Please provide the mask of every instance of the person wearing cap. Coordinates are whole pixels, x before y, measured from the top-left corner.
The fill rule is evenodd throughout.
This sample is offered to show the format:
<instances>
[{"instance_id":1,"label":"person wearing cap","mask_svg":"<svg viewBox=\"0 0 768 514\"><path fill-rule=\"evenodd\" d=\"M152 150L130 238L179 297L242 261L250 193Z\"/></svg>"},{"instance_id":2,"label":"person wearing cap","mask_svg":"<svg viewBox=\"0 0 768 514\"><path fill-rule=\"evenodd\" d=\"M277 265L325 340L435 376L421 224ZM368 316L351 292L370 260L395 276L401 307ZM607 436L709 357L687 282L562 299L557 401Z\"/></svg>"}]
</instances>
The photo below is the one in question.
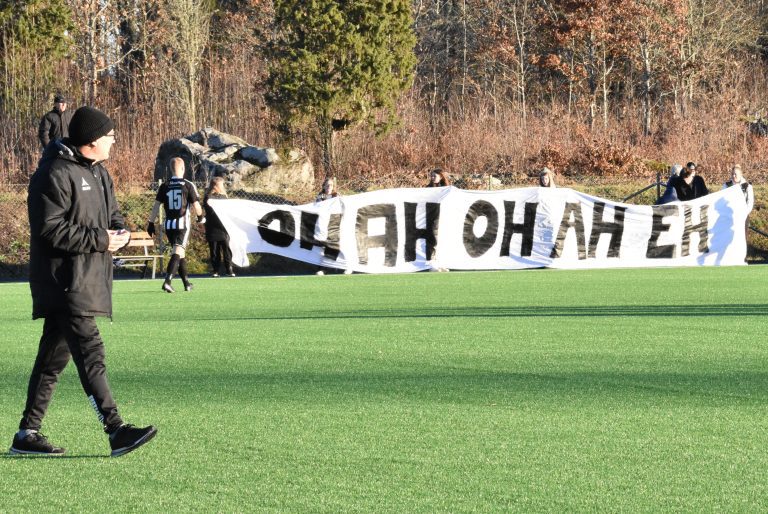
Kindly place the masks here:
<instances>
[{"instance_id":1,"label":"person wearing cap","mask_svg":"<svg viewBox=\"0 0 768 514\"><path fill-rule=\"evenodd\" d=\"M30 227L30 250L29 279L32 298L32 318L44 320L42 335L28 385L26 405L9 453L16 455L61 456L65 450L52 444L40 433L42 422L60 374L72 357L87 398L109 438L112 456L118 456L137 448L154 437L156 430L153 426L140 428L125 424L120 416L107 380L104 345L94 317L112 315L112 253L128 243L130 237L116 199L112 179L102 163L109 158L115 139L114 123L105 113L85 105L73 114L67 138L53 141L45 149L37 169L31 177L28 192L28 212Z\"/></svg>"},{"instance_id":2,"label":"person wearing cap","mask_svg":"<svg viewBox=\"0 0 768 514\"><path fill-rule=\"evenodd\" d=\"M708 189L703 178L697 174L697 167L695 163L689 162L684 169L680 171L679 179L674 182L674 186L678 200L683 201L693 200L709 194Z\"/></svg>"},{"instance_id":3,"label":"person wearing cap","mask_svg":"<svg viewBox=\"0 0 768 514\"><path fill-rule=\"evenodd\" d=\"M45 148L52 140L61 139L69 135L69 127L73 114L71 110L67 110L68 103L66 97L61 94L56 94L54 98L54 105L52 110L47 113L42 117L39 125L38 136L42 147Z\"/></svg>"}]
</instances>

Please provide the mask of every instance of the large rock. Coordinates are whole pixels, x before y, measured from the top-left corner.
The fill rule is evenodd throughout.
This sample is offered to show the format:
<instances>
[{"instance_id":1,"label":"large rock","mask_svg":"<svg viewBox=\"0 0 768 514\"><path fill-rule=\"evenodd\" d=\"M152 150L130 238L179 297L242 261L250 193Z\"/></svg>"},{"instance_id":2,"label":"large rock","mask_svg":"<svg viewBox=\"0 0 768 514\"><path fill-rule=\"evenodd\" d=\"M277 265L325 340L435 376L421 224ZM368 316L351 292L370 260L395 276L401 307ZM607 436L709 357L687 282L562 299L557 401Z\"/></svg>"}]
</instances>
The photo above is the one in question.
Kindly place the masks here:
<instances>
[{"instance_id":1,"label":"large rock","mask_svg":"<svg viewBox=\"0 0 768 514\"><path fill-rule=\"evenodd\" d=\"M186 166L185 178L200 183L207 183L213 177L224 176L230 187L249 192L266 192L282 194L310 191L314 191L314 169L306 154L300 150L289 150L282 156L273 148L264 148L251 145L237 137L208 127L186 137L165 141L159 148L155 162L154 179L166 181L170 176L169 162L172 157L178 156L184 159Z\"/></svg>"}]
</instances>

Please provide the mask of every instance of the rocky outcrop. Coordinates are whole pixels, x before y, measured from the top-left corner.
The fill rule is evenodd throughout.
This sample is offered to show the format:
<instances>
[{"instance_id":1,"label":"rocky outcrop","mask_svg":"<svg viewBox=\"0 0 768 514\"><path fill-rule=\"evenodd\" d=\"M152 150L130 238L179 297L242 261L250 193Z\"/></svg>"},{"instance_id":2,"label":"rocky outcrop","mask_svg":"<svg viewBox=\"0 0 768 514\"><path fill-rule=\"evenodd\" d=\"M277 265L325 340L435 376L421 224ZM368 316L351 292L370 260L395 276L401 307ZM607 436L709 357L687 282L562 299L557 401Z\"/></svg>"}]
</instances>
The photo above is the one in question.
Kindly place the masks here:
<instances>
[{"instance_id":1,"label":"rocky outcrop","mask_svg":"<svg viewBox=\"0 0 768 514\"><path fill-rule=\"evenodd\" d=\"M264 148L251 145L242 139L210 128L206 128L193 134L177 139L168 140L161 144L156 157L154 176L155 180L167 180L170 175L168 164L172 157L179 156L185 160L187 172L184 178L201 183L206 183L216 176L224 176L230 188L251 192L268 192L282 194L290 192L314 191L314 169L306 154L300 150L289 150L282 155L272 148Z\"/></svg>"}]
</instances>

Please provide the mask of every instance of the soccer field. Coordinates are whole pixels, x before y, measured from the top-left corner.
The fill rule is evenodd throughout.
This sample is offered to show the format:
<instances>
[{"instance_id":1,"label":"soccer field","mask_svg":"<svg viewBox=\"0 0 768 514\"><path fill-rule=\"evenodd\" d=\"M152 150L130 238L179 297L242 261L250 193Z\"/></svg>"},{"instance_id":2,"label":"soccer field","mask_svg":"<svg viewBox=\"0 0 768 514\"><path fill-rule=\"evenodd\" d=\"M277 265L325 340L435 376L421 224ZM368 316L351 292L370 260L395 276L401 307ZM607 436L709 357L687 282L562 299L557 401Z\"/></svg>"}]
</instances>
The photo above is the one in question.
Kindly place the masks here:
<instances>
[{"instance_id":1,"label":"soccer field","mask_svg":"<svg viewBox=\"0 0 768 514\"><path fill-rule=\"evenodd\" d=\"M65 370L42 431L69 452L61 459L0 457L0 512L131 511L291 512L642 511L765 511L768 507L768 434L767 266L752 267L572 271L538 270L529 271L197 279L192 293L162 294L159 280L128 280L115 283L114 319L99 322L107 348L108 375L125 421L158 426L158 436L150 444L124 457L110 459L108 442L80 387L74 364ZM0 284L1 347L0 425L6 451L20 418L42 321L32 321L28 284Z\"/></svg>"}]
</instances>

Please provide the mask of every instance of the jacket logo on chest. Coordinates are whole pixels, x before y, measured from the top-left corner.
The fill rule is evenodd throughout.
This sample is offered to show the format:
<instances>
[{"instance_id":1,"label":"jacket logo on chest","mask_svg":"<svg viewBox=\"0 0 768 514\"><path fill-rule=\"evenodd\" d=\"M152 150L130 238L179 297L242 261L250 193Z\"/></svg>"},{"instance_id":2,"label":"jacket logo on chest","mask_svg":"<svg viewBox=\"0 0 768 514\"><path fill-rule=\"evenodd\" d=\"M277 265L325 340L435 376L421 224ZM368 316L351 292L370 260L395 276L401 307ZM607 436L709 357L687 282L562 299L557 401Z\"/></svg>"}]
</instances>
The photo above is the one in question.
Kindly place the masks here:
<instances>
[{"instance_id":1,"label":"jacket logo on chest","mask_svg":"<svg viewBox=\"0 0 768 514\"><path fill-rule=\"evenodd\" d=\"M87 191L91 190L91 187L85 179L86 178L82 177L82 189L83 191Z\"/></svg>"}]
</instances>

